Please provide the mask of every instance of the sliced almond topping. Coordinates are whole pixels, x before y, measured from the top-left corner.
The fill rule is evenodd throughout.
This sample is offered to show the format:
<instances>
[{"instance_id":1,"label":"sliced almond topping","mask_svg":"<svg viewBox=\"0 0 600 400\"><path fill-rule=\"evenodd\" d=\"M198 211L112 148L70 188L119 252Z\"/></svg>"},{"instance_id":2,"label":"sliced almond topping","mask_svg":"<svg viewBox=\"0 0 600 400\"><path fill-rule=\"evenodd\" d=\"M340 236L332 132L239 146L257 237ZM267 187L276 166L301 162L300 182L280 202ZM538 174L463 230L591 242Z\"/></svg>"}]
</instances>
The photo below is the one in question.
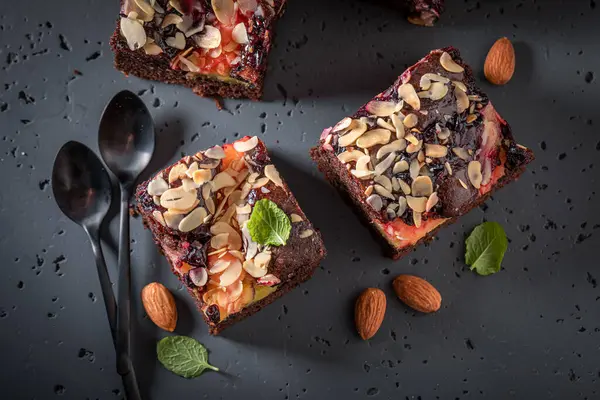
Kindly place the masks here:
<instances>
[{"instance_id":1,"label":"sliced almond topping","mask_svg":"<svg viewBox=\"0 0 600 400\"><path fill-rule=\"evenodd\" d=\"M410 164L409 168L410 172L410 176L413 180L417 178L419 176L420 170L420 164L418 160L417 159L413 159Z\"/></svg>"},{"instance_id":2,"label":"sliced almond topping","mask_svg":"<svg viewBox=\"0 0 600 400\"><path fill-rule=\"evenodd\" d=\"M425 98L434 101L440 100L445 97L448 92L448 87L446 84L439 82L433 82L430 86L428 90L417 93L420 98Z\"/></svg>"},{"instance_id":3,"label":"sliced almond topping","mask_svg":"<svg viewBox=\"0 0 600 400\"><path fill-rule=\"evenodd\" d=\"M428 176L419 176L413 180L411 187L411 191L413 196L418 197L424 196L426 197L430 195L433 191L433 184L431 178Z\"/></svg>"},{"instance_id":4,"label":"sliced almond topping","mask_svg":"<svg viewBox=\"0 0 600 400\"><path fill-rule=\"evenodd\" d=\"M433 192L429 197L426 204L426 208L425 211L428 212L438 203L439 199L437 192Z\"/></svg>"},{"instance_id":5,"label":"sliced almond topping","mask_svg":"<svg viewBox=\"0 0 600 400\"><path fill-rule=\"evenodd\" d=\"M354 121L352 118L346 117L340 121L332 128L332 132L337 133L335 132L343 131L349 128L353 125Z\"/></svg>"},{"instance_id":6,"label":"sliced almond topping","mask_svg":"<svg viewBox=\"0 0 600 400\"><path fill-rule=\"evenodd\" d=\"M140 10L139 16L138 18L146 22L152 21L154 17L155 11L153 7L145 0L135 0L135 4L137 5L139 12Z\"/></svg>"},{"instance_id":7,"label":"sliced almond topping","mask_svg":"<svg viewBox=\"0 0 600 400\"><path fill-rule=\"evenodd\" d=\"M380 175L382 174L391 167L394 161L396 156L396 152L392 152L383 160L378 164L375 167L374 171L375 175Z\"/></svg>"},{"instance_id":8,"label":"sliced almond topping","mask_svg":"<svg viewBox=\"0 0 600 400\"><path fill-rule=\"evenodd\" d=\"M425 160L425 155L422 149L418 152L417 159L420 163L423 163Z\"/></svg>"},{"instance_id":9,"label":"sliced almond topping","mask_svg":"<svg viewBox=\"0 0 600 400\"><path fill-rule=\"evenodd\" d=\"M456 98L457 102L457 112L460 114L469 108L469 101L468 97L465 92L457 87L457 88L454 89L454 94Z\"/></svg>"},{"instance_id":10,"label":"sliced almond topping","mask_svg":"<svg viewBox=\"0 0 600 400\"><path fill-rule=\"evenodd\" d=\"M177 164L171 168L169 173L168 180L170 184L186 176L186 172L188 168L187 165L183 164L184 163L181 163Z\"/></svg>"},{"instance_id":11,"label":"sliced almond topping","mask_svg":"<svg viewBox=\"0 0 600 400\"><path fill-rule=\"evenodd\" d=\"M437 136L440 140L444 140L448 139L451 135L452 133L448 128L444 127L445 128L440 128L438 132L437 131Z\"/></svg>"},{"instance_id":12,"label":"sliced almond topping","mask_svg":"<svg viewBox=\"0 0 600 400\"><path fill-rule=\"evenodd\" d=\"M392 114L391 119L392 122L395 128L396 136L397 140L398 139L404 138L405 134L405 131L403 122L403 118L402 118L396 114Z\"/></svg>"},{"instance_id":13,"label":"sliced almond topping","mask_svg":"<svg viewBox=\"0 0 600 400\"><path fill-rule=\"evenodd\" d=\"M126 40L130 50L134 51L142 47L146 44L147 38L143 25L138 21L134 19L126 18L120 18L120 31L123 36Z\"/></svg>"},{"instance_id":14,"label":"sliced almond topping","mask_svg":"<svg viewBox=\"0 0 600 400\"><path fill-rule=\"evenodd\" d=\"M458 178L458 179L460 183L463 188L468 190L468 186L466 184L462 179Z\"/></svg>"},{"instance_id":15,"label":"sliced almond topping","mask_svg":"<svg viewBox=\"0 0 600 400\"><path fill-rule=\"evenodd\" d=\"M380 211L383 207L383 202L380 196L376 194L371 194L373 195L368 196L366 200L367 203L376 211Z\"/></svg>"},{"instance_id":16,"label":"sliced almond topping","mask_svg":"<svg viewBox=\"0 0 600 400\"><path fill-rule=\"evenodd\" d=\"M490 182L491 176L491 163L490 159L485 159L483 167L482 178L482 185L486 185Z\"/></svg>"},{"instance_id":17,"label":"sliced almond topping","mask_svg":"<svg viewBox=\"0 0 600 400\"><path fill-rule=\"evenodd\" d=\"M182 17L174 13L170 13L165 16L160 26L164 29L165 28L170 25L174 24L178 24L182 22L184 22L183 21Z\"/></svg>"},{"instance_id":18,"label":"sliced almond topping","mask_svg":"<svg viewBox=\"0 0 600 400\"><path fill-rule=\"evenodd\" d=\"M307 229L301 232L300 231L299 238L303 239L306 238L307 238L313 235L314 231L310 229Z\"/></svg>"},{"instance_id":19,"label":"sliced almond topping","mask_svg":"<svg viewBox=\"0 0 600 400\"><path fill-rule=\"evenodd\" d=\"M248 37L246 28L243 22L241 22L236 25L232 31L232 37L235 42L240 44L244 44L248 43Z\"/></svg>"},{"instance_id":20,"label":"sliced almond topping","mask_svg":"<svg viewBox=\"0 0 600 400\"><path fill-rule=\"evenodd\" d=\"M395 111L396 103L391 101L385 101L373 100L366 104L366 111L373 115L380 117L386 117L392 115Z\"/></svg>"},{"instance_id":21,"label":"sliced almond topping","mask_svg":"<svg viewBox=\"0 0 600 400\"><path fill-rule=\"evenodd\" d=\"M198 187L198 185L194 183L193 179L185 178L183 179L182 180L182 186L185 191L190 192L195 192Z\"/></svg>"},{"instance_id":22,"label":"sliced almond topping","mask_svg":"<svg viewBox=\"0 0 600 400\"><path fill-rule=\"evenodd\" d=\"M211 5L216 17L222 24L226 25L230 25L235 14L236 10L234 6L234 0L211 0Z\"/></svg>"},{"instance_id":23,"label":"sliced almond topping","mask_svg":"<svg viewBox=\"0 0 600 400\"><path fill-rule=\"evenodd\" d=\"M354 170L354 169L350 171L352 173L351 174L360 179L370 179L373 175L373 171Z\"/></svg>"},{"instance_id":24,"label":"sliced almond topping","mask_svg":"<svg viewBox=\"0 0 600 400\"><path fill-rule=\"evenodd\" d=\"M243 269L250 275L255 278L259 278L264 276L267 272L267 268L261 268L255 265L255 263L251 260L246 260L243 264Z\"/></svg>"},{"instance_id":25,"label":"sliced almond topping","mask_svg":"<svg viewBox=\"0 0 600 400\"><path fill-rule=\"evenodd\" d=\"M447 155L448 149L446 146L435 144L425 144L425 152L426 156L434 158L439 158L444 157Z\"/></svg>"},{"instance_id":26,"label":"sliced almond topping","mask_svg":"<svg viewBox=\"0 0 600 400\"><path fill-rule=\"evenodd\" d=\"M390 199L393 200L395 199L392 193L382 186L378 184L377 184L375 185L374 186L374 191L379 194L379 195Z\"/></svg>"},{"instance_id":27,"label":"sliced almond topping","mask_svg":"<svg viewBox=\"0 0 600 400\"><path fill-rule=\"evenodd\" d=\"M388 177L384 176L377 176L374 178L374 182L378 183L390 192L392 191L392 185L391 181Z\"/></svg>"},{"instance_id":28,"label":"sliced almond topping","mask_svg":"<svg viewBox=\"0 0 600 400\"><path fill-rule=\"evenodd\" d=\"M258 136L254 136L249 139L245 141L236 141L233 145L234 148L237 152L244 153L253 149L257 146L258 142Z\"/></svg>"},{"instance_id":29,"label":"sliced almond topping","mask_svg":"<svg viewBox=\"0 0 600 400\"><path fill-rule=\"evenodd\" d=\"M465 149L461 147L454 147L452 150L455 155L460 158L464 160L468 160L470 158L469 154L466 149Z\"/></svg>"},{"instance_id":30,"label":"sliced almond topping","mask_svg":"<svg viewBox=\"0 0 600 400\"><path fill-rule=\"evenodd\" d=\"M158 196L162 195L165 191L169 189L169 186L165 180L160 177L158 177L149 182L147 189L148 194L152 195L153 196Z\"/></svg>"},{"instance_id":31,"label":"sliced almond topping","mask_svg":"<svg viewBox=\"0 0 600 400\"><path fill-rule=\"evenodd\" d=\"M175 213L169 212L171 211L167 211L163 213L163 215L165 223L169 228L174 229L178 229L179 224L181 220L185 217L181 214Z\"/></svg>"},{"instance_id":32,"label":"sliced almond topping","mask_svg":"<svg viewBox=\"0 0 600 400\"><path fill-rule=\"evenodd\" d=\"M403 160L396 162L393 168L392 173L395 174L407 171L409 169L409 165L407 161L406 160Z\"/></svg>"},{"instance_id":33,"label":"sliced almond topping","mask_svg":"<svg viewBox=\"0 0 600 400\"><path fill-rule=\"evenodd\" d=\"M411 143L407 145L406 152L411 153L415 153L421 150L423 142L423 140L419 140L417 145Z\"/></svg>"},{"instance_id":34,"label":"sliced almond topping","mask_svg":"<svg viewBox=\"0 0 600 400\"><path fill-rule=\"evenodd\" d=\"M400 188L405 195L407 195L411 194L411 189L410 185L403 180L402 179L398 179L398 181Z\"/></svg>"},{"instance_id":35,"label":"sliced almond topping","mask_svg":"<svg viewBox=\"0 0 600 400\"><path fill-rule=\"evenodd\" d=\"M222 147L217 145L206 150L204 153L205 156L210 158L219 160L225 158L225 154L222 148Z\"/></svg>"},{"instance_id":36,"label":"sliced almond topping","mask_svg":"<svg viewBox=\"0 0 600 400\"><path fill-rule=\"evenodd\" d=\"M179 231L188 232L196 228L202 224L207 215L206 210L202 207L198 207L191 212L181 220L178 226Z\"/></svg>"},{"instance_id":37,"label":"sliced almond topping","mask_svg":"<svg viewBox=\"0 0 600 400\"><path fill-rule=\"evenodd\" d=\"M275 184L275 185L283 188L285 186L284 185L279 173L273 164L270 164L265 166L264 171L265 176Z\"/></svg>"},{"instance_id":38,"label":"sliced almond topping","mask_svg":"<svg viewBox=\"0 0 600 400\"><path fill-rule=\"evenodd\" d=\"M352 161L356 161L361 157L365 155L364 153L358 150L352 150L350 151L345 151L337 155L338 159L344 164Z\"/></svg>"},{"instance_id":39,"label":"sliced almond topping","mask_svg":"<svg viewBox=\"0 0 600 400\"><path fill-rule=\"evenodd\" d=\"M170 208L183 210L193 206L197 199L195 193L185 191L182 187L166 190L161 196L160 202L162 207L166 208Z\"/></svg>"},{"instance_id":40,"label":"sliced almond topping","mask_svg":"<svg viewBox=\"0 0 600 400\"><path fill-rule=\"evenodd\" d=\"M184 215L188 213L198 206L199 202L200 201L196 198L192 204L188 207L179 209L180 208L168 208L168 211L174 214L180 214Z\"/></svg>"},{"instance_id":41,"label":"sliced almond topping","mask_svg":"<svg viewBox=\"0 0 600 400\"><path fill-rule=\"evenodd\" d=\"M221 34L219 29L207 24L204 28L204 32L200 34L194 36L194 40L198 46L204 49L214 49L219 47L221 43Z\"/></svg>"},{"instance_id":42,"label":"sliced almond topping","mask_svg":"<svg viewBox=\"0 0 600 400\"><path fill-rule=\"evenodd\" d=\"M221 259L221 258L216 261L208 271L208 275L213 275L224 271L230 266L231 262L232 261ZM221 254L223 255L227 254L225 252Z\"/></svg>"},{"instance_id":43,"label":"sliced almond topping","mask_svg":"<svg viewBox=\"0 0 600 400\"><path fill-rule=\"evenodd\" d=\"M252 208L250 204L247 204L243 206L236 206L236 214L238 215L242 215L249 214L252 212Z\"/></svg>"},{"instance_id":44,"label":"sliced almond topping","mask_svg":"<svg viewBox=\"0 0 600 400\"><path fill-rule=\"evenodd\" d=\"M470 114L466 117L466 121L467 123L471 123L473 122L477 119L477 115L475 114Z\"/></svg>"},{"instance_id":45,"label":"sliced almond topping","mask_svg":"<svg viewBox=\"0 0 600 400\"><path fill-rule=\"evenodd\" d=\"M418 228L421 226L422 220L422 216L420 212L414 212L414 209L413 211L413 221L416 227Z\"/></svg>"},{"instance_id":46,"label":"sliced almond topping","mask_svg":"<svg viewBox=\"0 0 600 400\"><path fill-rule=\"evenodd\" d=\"M356 170L366 171L370 171L369 167L370 159L371 161L370 156L366 155L361 156L356 162Z\"/></svg>"},{"instance_id":47,"label":"sliced almond topping","mask_svg":"<svg viewBox=\"0 0 600 400\"><path fill-rule=\"evenodd\" d=\"M398 208L396 211L396 215L399 217L401 217L405 212L407 208L407 201L405 197L400 196L398 199Z\"/></svg>"},{"instance_id":48,"label":"sliced almond topping","mask_svg":"<svg viewBox=\"0 0 600 400\"><path fill-rule=\"evenodd\" d=\"M214 235L211 239L210 244L212 248L216 249L220 249L228 245L229 239L229 233L219 233L221 234Z\"/></svg>"},{"instance_id":49,"label":"sliced almond topping","mask_svg":"<svg viewBox=\"0 0 600 400\"><path fill-rule=\"evenodd\" d=\"M429 90L432 82L437 82L448 83L449 79L440 75L432 73L425 73L420 79L420 86L422 90Z\"/></svg>"},{"instance_id":50,"label":"sliced almond topping","mask_svg":"<svg viewBox=\"0 0 600 400\"><path fill-rule=\"evenodd\" d=\"M418 124L418 117L416 114L410 113L412 114L409 114L404 118L403 123L406 128L412 128Z\"/></svg>"},{"instance_id":51,"label":"sliced almond topping","mask_svg":"<svg viewBox=\"0 0 600 400\"><path fill-rule=\"evenodd\" d=\"M453 172L450 164L446 161L444 165L446 170L450 176L451 174L452 176Z\"/></svg>"},{"instance_id":52,"label":"sliced almond topping","mask_svg":"<svg viewBox=\"0 0 600 400\"><path fill-rule=\"evenodd\" d=\"M455 81L457 80L453 81L452 80L453 85L457 88L461 90L466 93L468 89L467 89L466 85L463 82L459 81Z\"/></svg>"},{"instance_id":53,"label":"sliced almond topping","mask_svg":"<svg viewBox=\"0 0 600 400\"><path fill-rule=\"evenodd\" d=\"M154 210L152 214L154 219L161 225L166 227L166 223L164 218L161 212L157 210Z\"/></svg>"},{"instance_id":54,"label":"sliced almond topping","mask_svg":"<svg viewBox=\"0 0 600 400\"><path fill-rule=\"evenodd\" d=\"M370 196L372 194L373 190L373 185L369 185L364 191L365 196Z\"/></svg>"},{"instance_id":55,"label":"sliced almond topping","mask_svg":"<svg viewBox=\"0 0 600 400\"><path fill-rule=\"evenodd\" d=\"M195 171L194 171L192 175L193 180L196 185L200 185L207 182L211 180L212 175L212 171L207 169L200 169Z\"/></svg>"},{"instance_id":56,"label":"sliced almond topping","mask_svg":"<svg viewBox=\"0 0 600 400\"><path fill-rule=\"evenodd\" d=\"M342 147L346 147L352 144L366 132L368 128L366 122L360 120L356 120L352 125L352 129L344 135L338 138L338 145Z\"/></svg>"},{"instance_id":57,"label":"sliced almond topping","mask_svg":"<svg viewBox=\"0 0 600 400\"><path fill-rule=\"evenodd\" d=\"M198 164L195 160L194 162L192 162L186 171L185 174L187 177L193 179L193 173L198 170Z\"/></svg>"},{"instance_id":58,"label":"sliced almond topping","mask_svg":"<svg viewBox=\"0 0 600 400\"><path fill-rule=\"evenodd\" d=\"M163 51L161 47L154 43L151 43L147 41L145 45L143 47L144 52L148 55L158 55L162 53L163 53Z\"/></svg>"},{"instance_id":59,"label":"sliced almond topping","mask_svg":"<svg viewBox=\"0 0 600 400\"><path fill-rule=\"evenodd\" d=\"M155 195L153 196L152 196L154 204L158 206L160 206L160 196Z\"/></svg>"},{"instance_id":60,"label":"sliced almond topping","mask_svg":"<svg viewBox=\"0 0 600 400\"><path fill-rule=\"evenodd\" d=\"M410 208L414 211L418 213L421 213L425 211L426 205L428 198L426 197L420 197L406 196L407 203Z\"/></svg>"},{"instance_id":61,"label":"sliced almond topping","mask_svg":"<svg viewBox=\"0 0 600 400\"><path fill-rule=\"evenodd\" d=\"M269 183L269 178L265 177L263 177L256 180L256 182L252 185L252 189L256 189L261 188Z\"/></svg>"},{"instance_id":62,"label":"sliced almond topping","mask_svg":"<svg viewBox=\"0 0 600 400\"><path fill-rule=\"evenodd\" d=\"M209 197L210 198L205 199L205 203L206 207L210 214L214 215L216 211L216 207L213 198Z\"/></svg>"},{"instance_id":63,"label":"sliced almond topping","mask_svg":"<svg viewBox=\"0 0 600 400\"><path fill-rule=\"evenodd\" d=\"M208 182L202 186L201 191L202 197L205 201L209 199L212 191L212 182Z\"/></svg>"},{"instance_id":64,"label":"sliced almond topping","mask_svg":"<svg viewBox=\"0 0 600 400\"><path fill-rule=\"evenodd\" d=\"M396 193L400 191L401 190L400 188L399 179L395 177L392 177L391 180L392 188L392 192L396 192Z\"/></svg>"},{"instance_id":65,"label":"sliced almond topping","mask_svg":"<svg viewBox=\"0 0 600 400\"><path fill-rule=\"evenodd\" d=\"M378 144L386 144L390 141L391 133L388 129L377 128L367 132L356 140L356 145L361 148L368 148Z\"/></svg>"},{"instance_id":66,"label":"sliced almond topping","mask_svg":"<svg viewBox=\"0 0 600 400\"><path fill-rule=\"evenodd\" d=\"M464 68L456 63L452 58L447 52L443 52L440 58L440 63L444 69L450 72L456 73L460 73L464 71Z\"/></svg>"},{"instance_id":67,"label":"sliced almond topping","mask_svg":"<svg viewBox=\"0 0 600 400\"><path fill-rule=\"evenodd\" d=\"M220 286L225 287L223 286L228 286L234 283L240 276L243 270L242 266L242 262L238 260L232 260L232 261L226 270L221 274L220 279Z\"/></svg>"},{"instance_id":68,"label":"sliced almond topping","mask_svg":"<svg viewBox=\"0 0 600 400\"><path fill-rule=\"evenodd\" d=\"M411 144L416 145L419 143L419 139L411 133L409 133L405 135L405 140L406 140L411 143Z\"/></svg>"},{"instance_id":69,"label":"sliced almond topping","mask_svg":"<svg viewBox=\"0 0 600 400\"><path fill-rule=\"evenodd\" d=\"M292 223L301 222L303 221L303 219L300 215L293 213L291 214L290 215L290 219Z\"/></svg>"},{"instance_id":70,"label":"sliced almond topping","mask_svg":"<svg viewBox=\"0 0 600 400\"><path fill-rule=\"evenodd\" d=\"M182 50L185 49L186 41L184 34L180 32L177 32L174 37L166 37L165 42L168 46Z\"/></svg>"},{"instance_id":71,"label":"sliced almond topping","mask_svg":"<svg viewBox=\"0 0 600 400\"><path fill-rule=\"evenodd\" d=\"M481 185L483 177L482 176L482 172L481 163L478 161L470 161L468 165L468 169L467 170L469 179L471 183L475 188L479 189Z\"/></svg>"},{"instance_id":72,"label":"sliced almond topping","mask_svg":"<svg viewBox=\"0 0 600 400\"><path fill-rule=\"evenodd\" d=\"M225 187L228 187L235 186L237 182L236 181L233 177L226 172L220 172L214 177L212 181L213 187L213 191L216 192L221 189Z\"/></svg>"},{"instance_id":73,"label":"sliced almond topping","mask_svg":"<svg viewBox=\"0 0 600 400\"><path fill-rule=\"evenodd\" d=\"M409 83L405 83L400 85L398 89L398 95L415 110L420 110L420 100L413 86Z\"/></svg>"},{"instance_id":74,"label":"sliced almond topping","mask_svg":"<svg viewBox=\"0 0 600 400\"><path fill-rule=\"evenodd\" d=\"M377 118L376 123L379 127L390 130L390 131L395 132L396 130L394 126L382 118Z\"/></svg>"}]
</instances>

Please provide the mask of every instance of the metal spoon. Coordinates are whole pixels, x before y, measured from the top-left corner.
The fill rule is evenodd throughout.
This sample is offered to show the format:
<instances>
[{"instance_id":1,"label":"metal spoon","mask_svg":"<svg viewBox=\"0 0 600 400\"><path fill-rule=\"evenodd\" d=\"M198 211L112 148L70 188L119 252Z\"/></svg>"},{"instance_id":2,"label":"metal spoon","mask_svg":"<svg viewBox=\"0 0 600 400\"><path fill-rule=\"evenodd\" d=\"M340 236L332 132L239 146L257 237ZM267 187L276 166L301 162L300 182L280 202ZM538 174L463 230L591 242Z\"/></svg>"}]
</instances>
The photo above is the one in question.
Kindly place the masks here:
<instances>
[{"instance_id":1,"label":"metal spoon","mask_svg":"<svg viewBox=\"0 0 600 400\"><path fill-rule=\"evenodd\" d=\"M120 205L120 234L118 258L119 272L117 298L118 302L117 315L117 336L116 340L117 356L117 372L124 377L131 375L135 376L130 355L130 236L129 225L129 201L133 192L135 183L139 175L148 165L152 156L155 145L155 133L153 120L148 110L140 98L129 91L122 91L115 95L106 107L102 116L99 129L99 147L102 158L106 164L119 180L121 194ZM139 397L139 389L137 393L126 393L129 400Z\"/></svg>"},{"instance_id":2,"label":"metal spoon","mask_svg":"<svg viewBox=\"0 0 600 400\"><path fill-rule=\"evenodd\" d=\"M115 342L116 322L116 305L99 238L101 224L109 209L111 202L111 184L109 176L98 157L87 146L75 141L70 141L62 146L55 159L52 174L52 188L55 200L62 212L74 222L82 226L90 240L96 261L98 275L112 336Z\"/></svg>"}]
</instances>

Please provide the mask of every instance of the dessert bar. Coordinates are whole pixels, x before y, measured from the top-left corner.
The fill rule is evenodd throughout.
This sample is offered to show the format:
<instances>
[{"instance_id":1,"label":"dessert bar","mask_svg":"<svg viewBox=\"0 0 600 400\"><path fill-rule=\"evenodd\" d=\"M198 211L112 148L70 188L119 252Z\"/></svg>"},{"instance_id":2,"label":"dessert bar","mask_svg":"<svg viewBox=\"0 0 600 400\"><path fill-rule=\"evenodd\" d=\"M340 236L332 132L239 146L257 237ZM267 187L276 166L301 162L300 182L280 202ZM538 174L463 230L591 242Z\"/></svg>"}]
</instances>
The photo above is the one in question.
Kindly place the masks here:
<instances>
[{"instance_id":1,"label":"dessert bar","mask_svg":"<svg viewBox=\"0 0 600 400\"><path fill-rule=\"evenodd\" d=\"M356 210L376 232L376 236L382 239L393 258L397 259L425 240L431 239L436 231L484 202L493 191L518 178L534 157L533 152L515 142L509 125L496 111L487 96L476 86L471 69L464 63L457 49L449 47L434 51L405 71L391 87L379 94L355 113L322 132L319 145L311 150L311 155L326 178L350 199Z\"/></svg>"},{"instance_id":2,"label":"dessert bar","mask_svg":"<svg viewBox=\"0 0 600 400\"><path fill-rule=\"evenodd\" d=\"M229 98L247 98L258 100L261 96L268 55L272 43L273 25L283 12L286 0L122 0L119 22L110 42L115 55L115 67L124 73L147 79L186 86L201 96L219 96Z\"/></svg>"},{"instance_id":3,"label":"dessert bar","mask_svg":"<svg viewBox=\"0 0 600 400\"><path fill-rule=\"evenodd\" d=\"M256 137L245 137L231 144L216 146L186 157L139 185L136 191L137 208L158 247L166 257L175 273L188 289L209 327L210 333L217 334L228 326L256 312L310 277L326 253L320 234L307 219L284 181L271 161L264 144Z\"/></svg>"}]
</instances>

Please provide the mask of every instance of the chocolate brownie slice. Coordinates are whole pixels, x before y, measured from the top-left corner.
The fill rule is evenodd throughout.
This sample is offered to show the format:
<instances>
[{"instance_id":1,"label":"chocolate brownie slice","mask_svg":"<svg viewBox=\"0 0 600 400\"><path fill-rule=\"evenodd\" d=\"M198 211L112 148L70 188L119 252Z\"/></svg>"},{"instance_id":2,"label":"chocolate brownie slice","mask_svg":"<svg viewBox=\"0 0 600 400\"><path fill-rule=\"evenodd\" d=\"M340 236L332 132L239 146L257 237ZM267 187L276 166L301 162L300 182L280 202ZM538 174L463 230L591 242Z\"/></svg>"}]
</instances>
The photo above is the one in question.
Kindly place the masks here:
<instances>
[{"instance_id":1,"label":"chocolate brownie slice","mask_svg":"<svg viewBox=\"0 0 600 400\"><path fill-rule=\"evenodd\" d=\"M323 131L319 145L311 150L311 155L328 180L346 194L367 223L374 228L377 237L381 238L392 257L397 259L424 241L432 238L436 231L484 202L494 190L518 178L534 157L533 152L515 142L509 125L498 114L487 96L476 86L471 69L462 61L458 50L449 47L434 51L405 71L391 87L379 94L350 117Z\"/></svg>"},{"instance_id":2,"label":"chocolate brownie slice","mask_svg":"<svg viewBox=\"0 0 600 400\"><path fill-rule=\"evenodd\" d=\"M256 312L310 277L326 253L320 234L311 224L303 213L287 185L271 162L264 144L256 137L245 137L232 144L217 146L182 159L138 186L136 192L137 208L158 247L170 263L172 270L187 287L209 327L210 334L218 334L226 327Z\"/></svg>"},{"instance_id":3,"label":"chocolate brownie slice","mask_svg":"<svg viewBox=\"0 0 600 400\"><path fill-rule=\"evenodd\" d=\"M218 96L230 98L248 98L257 100L261 97L263 84L273 33L273 24L282 15L286 0L121 0L120 18L109 43L115 54L115 67L127 75L131 74L146 79L189 87L199 96Z\"/></svg>"}]
</instances>

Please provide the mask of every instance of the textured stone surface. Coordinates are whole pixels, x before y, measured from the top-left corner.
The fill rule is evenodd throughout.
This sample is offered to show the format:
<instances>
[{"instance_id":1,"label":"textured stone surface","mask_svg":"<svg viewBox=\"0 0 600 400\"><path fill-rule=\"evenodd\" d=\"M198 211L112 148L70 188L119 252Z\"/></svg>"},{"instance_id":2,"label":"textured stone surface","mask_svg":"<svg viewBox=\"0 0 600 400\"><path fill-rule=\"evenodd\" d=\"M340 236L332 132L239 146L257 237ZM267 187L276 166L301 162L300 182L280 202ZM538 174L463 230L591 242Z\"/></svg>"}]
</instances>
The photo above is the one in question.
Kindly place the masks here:
<instances>
[{"instance_id":1,"label":"textured stone surface","mask_svg":"<svg viewBox=\"0 0 600 400\"><path fill-rule=\"evenodd\" d=\"M600 272L595 251L600 244L600 217L593 205L598 203L600 141L598 125L600 47L598 43L600 8L595 1L451 1L437 28L413 27L392 11L363 1L292 1L278 28L263 102L226 101L227 111L217 111L212 101L195 97L190 91L125 77L114 70L107 43L118 11L117 0L47 1L0 2L0 177L0 263L4 272L0 285L0 339L2 399L114 399L123 397L90 246L81 229L61 215L51 196L50 171L56 151L66 140L77 139L96 149L96 132L101 111L113 94L124 88L139 92L156 119L160 144L153 170L186 153L246 134L258 134L269 145L275 160L310 219L321 229L330 255L311 281L219 337L209 337L205 325L137 219L132 222L132 255L134 306L134 359L145 398L320 399L406 398L411 399L591 399L599 397L598 343L600 336ZM307 154L323 127L330 126L390 84L402 70L436 47L455 45L479 73L481 84L503 116L510 122L519 141L535 150L538 159L518 182L502 190L483 206L440 234L433 243L395 263L380 256L380 249L338 196L317 173ZM138 294L144 284L158 279L174 292L181 316L176 332L197 338L210 349L210 361L224 372L208 373L195 380L184 380L163 369L155 359L155 342L166 335L145 318ZM463 261L465 235L485 218L504 225L510 242L501 273L484 278L469 272ZM443 296L442 309L436 315L415 315L392 296L391 280L397 273L419 274L434 284ZM353 327L353 301L368 286L380 287L388 294L388 310L382 328L370 342L361 342ZM506 87L493 87L482 80L483 62L488 48L502 35L514 41L517 58L516 75ZM105 247L109 268L114 277L116 232L114 217Z\"/></svg>"}]
</instances>

